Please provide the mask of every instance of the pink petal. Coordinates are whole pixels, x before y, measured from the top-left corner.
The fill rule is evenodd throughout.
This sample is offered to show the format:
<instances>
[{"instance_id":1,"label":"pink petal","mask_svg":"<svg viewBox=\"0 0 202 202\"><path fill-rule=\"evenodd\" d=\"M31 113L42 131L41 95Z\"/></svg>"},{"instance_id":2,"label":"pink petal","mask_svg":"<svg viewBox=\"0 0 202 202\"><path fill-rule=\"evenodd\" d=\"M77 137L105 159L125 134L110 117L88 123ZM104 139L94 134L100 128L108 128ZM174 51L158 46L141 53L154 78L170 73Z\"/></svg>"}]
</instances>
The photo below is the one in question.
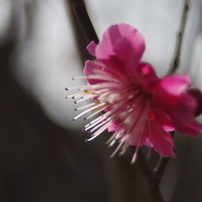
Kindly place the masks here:
<instances>
[{"instance_id":1,"label":"pink petal","mask_svg":"<svg viewBox=\"0 0 202 202\"><path fill-rule=\"evenodd\" d=\"M196 99L197 105L194 115L195 115L195 117L200 115L201 113L202 115L202 94L200 90L194 88L190 88L186 91Z\"/></svg>"},{"instance_id":2,"label":"pink petal","mask_svg":"<svg viewBox=\"0 0 202 202\"><path fill-rule=\"evenodd\" d=\"M117 127L117 125L113 123L108 127L108 132L111 132L116 131L120 129L120 127Z\"/></svg>"},{"instance_id":3,"label":"pink petal","mask_svg":"<svg viewBox=\"0 0 202 202\"><path fill-rule=\"evenodd\" d=\"M86 76L90 76L95 74L94 73L93 70L97 69L102 70L103 68L97 65L93 62L89 60L88 59L85 63L84 71L84 75ZM89 84L94 85L92 84L96 84L104 81L101 80L95 79L94 79L87 79Z\"/></svg>"},{"instance_id":4,"label":"pink petal","mask_svg":"<svg viewBox=\"0 0 202 202\"><path fill-rule=\"evenodd\" d=\"M161 124L165 131L170 132L170 131L174 131L175 129L172 124L170 118L168 116L163 110L159 109L152 109L150 113L150 118L152 113L153 119L154 120Z\"/></svg>"},{"instance_id":5,"label":"pink petal","mask_svg":"<svg viewBox=\"0 0 202 202\"><path fill-rule=\"evenodd\" d=\"M153 145L149 139L147 138L144 143L144 145L149 147L153 147Z\"/></svg>"},{"instance_id":6,"label":"pink petal","mask_svg":"<svg viewBox=\"0 0 202 202\"><path fill-rule=\"evenodd\" d=\"M162 78L160 83L160 87L169 94L175 96L179 96L190 84L191 86L191 80L188 74L184 74L180 75L173 75Z\"/></svg>"},{"instance_id":7,"label":"pink petal","mask_svg":"<svg viewBox=\"0 0 202 202\"><path fill-rule=\"evenodd\" d=\"M178 129L177 131L182 134L187 134L193 137L196 137L200 135L200 132L198 131L202 131L202 124L196 123L198 122L193 121L193 122L183 127L179 128Z\"/></svg>"},{"instance_id":8,"label":"pink petal","mask_svg":"<svg viewBox=\"0 0 202 202\"><path fill-rule=\"evenodd\" d=\"M111 71L120 77L126 77L128 75L126 69L123 68L124 65L123 62L122 62L115 56L111 56L110 59L97 59L97 61L103 64L106 68L107 69L110 71Z\"/></svg>"},{"instance_id":9,"label":"pink petal","mask_svg":"<svg viewBox=\"0 0 202 202\"><path fill-rule=\"evenodd\" d=\"M95 56L95 51L97 44L93 41L90 42L90 43L86 48L89 52L91 55Z\"/></svg>"},{"instance_id":10,"label":"pink petal","mask_svg":"<svg viewBox=\"0 0 202 202\"><path fill-rule=\"evenodd\" d=\"M149 138L150 140L153 145L154 150L158 152L161 156L166 157L171 157L175 158L176 156L176 155L173 150L174 148L174 142L172 137L169 133L165 131L159 123L155 121L150 121L150 133Z\"/></svg>"},{"instance_id":11,"label":"pink petal","mask_svg":"<svg viewBox=\"0 0 202 202\"><path fill-rule=\"evenodd\" d=\"M130 139L129 139L128 143L129 145L138 146L146 145L148 141L147 140L147 135L146 137L145 133L141 134L137 139L137 136L136 138L137 134L132 134ZM135 136L135 138L131 137L133 136Z\"/></svg>"},{"instance_id":12,"label":"pink petal","mask_svg":"<svg viewBox=\"0 0 202 202\"><path fill-rule=\"evenodd\" d=\"M194 114L196 107L196 101L194 97L187 92L186 91L187 88L190 84L190 80L189 76L185 74L186 75L174 75L166 77L160 80L158 85L155 86L155 93L153 94L153 98L154 108L159 108L165 111L168 115L172 121L172 125L176 128L184 126L194 120Z\"/></svg>"},{"instance_id":13,"label":"pink petal","mask_svg":"<svg viewBox=\"0 0 202 202\"><path fill-rule=\"evenodd\" d=\"M134 78L137 83L142 85L145 91L149 93L153 93L154 89L155 89L155 85L159 83L159 79L156 75L155 71L151 65L150 64L141 62L141 63L138 64L137 68L134 68L135 76L135 78Z\"/></svg>"},{"instance_id":14,"label":"pink petal","mask_svg":"<svg viewBox=\"0 0 202 202\"><path fill-rule=\"evenodd\" d=\"M119 24L117 24L112 26L105 31L103 35L102 41L98 44L95 51L96 55L96 58L101 59L109 59L113 56L117 57L117 59L123 62L125 68L128 68L132 70L139 61L143 53L145 48L144 37L135 29L131 26L123 23Z\"/></svg>"}]
</instances>

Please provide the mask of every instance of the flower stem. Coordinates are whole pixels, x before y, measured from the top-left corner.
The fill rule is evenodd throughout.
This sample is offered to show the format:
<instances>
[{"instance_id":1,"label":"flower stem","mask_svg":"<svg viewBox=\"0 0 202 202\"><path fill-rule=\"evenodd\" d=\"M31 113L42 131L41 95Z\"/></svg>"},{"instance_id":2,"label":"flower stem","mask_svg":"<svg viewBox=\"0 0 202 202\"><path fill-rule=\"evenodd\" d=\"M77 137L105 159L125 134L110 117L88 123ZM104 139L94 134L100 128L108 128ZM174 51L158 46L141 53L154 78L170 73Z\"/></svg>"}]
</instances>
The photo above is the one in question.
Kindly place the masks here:
<instances>
[{"instance_id":1,"label":"flower stem","mask_svg":"<svg viewBox=\"0 0 202 202\"><path fill-rule=\"evenodd\" d=\"M188 13L189 7L189 0L186 0L184 4L184 6L182 18L179 31L177 40L175 48L174 58L172 63L169 69L168 74L172 74L172 73L176 72L177 68L179 67L180 61L181 48L184 32L185 27Z\"/></svg>"},{"instance_id":2,"label":"flower stem","mask_svg":"<svg viewBox=\"0 0 202 202\"><path fill-rule=\"evenodd\" d=\"M159 188L159 184L161 177L157 176L155 171L151 171L148 166L142 153L141 154L141 150L139 150L136 164L137 168L138 171L144 187L145 189L145 191L150 202L164 202L164 201L163 197Z\"/></svg>"},{"instance_id":3,"label":"flower stem","mask_svg":"<svg viewBox=\"0 0 202 202\"><path fill-rule=\"evenodd\" d=\"M159 184L163 175L169 160L170 160L170 156L169 158L161 157L160 157L158 162L155 168L154 169L152 175L154 176L151 178L154 178L158 184ZM175 131L171 131L173 132L170 132L171 136L174 138Z\"/></svg>"},{"instance_id":4,"label":"flower stem","mask_svg":"<svg viewBox=\"0 0 202 202\"><path fill-rule=\"evenodd\" d=\"M170 160L170 156L169 158L161 157L160 157L158 162L156 166L153 171L153 177L156 181L158 185L159 184L164 173L164 172L169 160Z\"/></svg>"}]
</instances>

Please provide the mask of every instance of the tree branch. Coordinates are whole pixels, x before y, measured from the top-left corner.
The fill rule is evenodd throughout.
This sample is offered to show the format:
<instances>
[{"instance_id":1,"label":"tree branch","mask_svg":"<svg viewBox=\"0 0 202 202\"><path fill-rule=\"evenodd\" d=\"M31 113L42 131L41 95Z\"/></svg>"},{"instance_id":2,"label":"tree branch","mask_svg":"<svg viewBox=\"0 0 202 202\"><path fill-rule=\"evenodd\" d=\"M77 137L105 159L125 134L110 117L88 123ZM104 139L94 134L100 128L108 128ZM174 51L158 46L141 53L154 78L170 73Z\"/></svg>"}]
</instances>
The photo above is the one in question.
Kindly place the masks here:
<instances>
[{"instance_id":1,"label":"tree branch","mask_svg":"<svg viewBox=\"0 0 202 202\"><path fill-rule=\"evenodd\" d=\"M136 165L137 169L141 178L141 180L145 189L145 191L150 202L164 202L164 201L163 197L159 188L159 184L160 178L157 178L154 171L151 171L148 166L142 153L141 150L139 150Z\"/></svg>"},{"instance_id":2,"label":"tree branch","mask_svg":"<svg viewBox=\"0 0 202 202\"><path fill-rule=\"evenodd\" d=\"M174 58L172 63L169 69L168 74L174 74L172 73L176 72L177 68L179 67L180 61L181 47L184 34L184 31L186 23L189 7L189 0L186 0L184 5L183 14L181 22L179 31L177 40L175 49Z\"/></svg>"},{"instance_id":3,"label":"tree branch","mask_svg":"<svg viewBox=\"0 0 202 202\"><path fill-rule=\"evenodd\" d=\"M96 42L94 43L98 43L99 41L99 40L92 24L86 9L85 4L83 0L68 0L68 1L79 24L85 37L87 44L89 44L92 40Z\"/></svg>"},{"instance_id":4,"label":"tree branch","mask_svg":"<svg viewBox=\"0 0 202 202\"><path fill-rule=\"evenodd\" d=\"M159 184L163 175L169 160L170 160L170 156L169 158L161 157L160 157L158 162L156 166L153 171L152 175L152 179L153 177L156 181L158 185ZM173 131L171 132L170 133L173 138L174 136L175 131Z\"/></svg>"}]
</instances>

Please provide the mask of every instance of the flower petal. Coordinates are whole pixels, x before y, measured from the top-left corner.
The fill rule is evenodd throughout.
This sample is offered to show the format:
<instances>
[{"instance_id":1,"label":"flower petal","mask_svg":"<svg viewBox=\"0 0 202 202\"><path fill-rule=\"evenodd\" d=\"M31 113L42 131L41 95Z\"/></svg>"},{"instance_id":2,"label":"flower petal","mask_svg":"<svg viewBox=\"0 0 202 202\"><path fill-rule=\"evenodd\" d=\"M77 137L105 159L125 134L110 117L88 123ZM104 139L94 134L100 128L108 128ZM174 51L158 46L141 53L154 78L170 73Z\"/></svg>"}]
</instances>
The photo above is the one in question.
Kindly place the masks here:
<instances>
[{"instance_id":1,"label":"flower petal","mask_svg":"<svg viewBox=\"0 0 202 202\"><path fill-rule=\"evenodd\" d=\"M150 121L150 130L151 136L150 134L149 138L153 146L154 150L158 152L161 156L166 157L171 157L175 158L176 156L173 149L174 149L174 142L172 137L169 133L165 131L161 125L156 121Z\"/></svg>"},{"instance_id":2,"label":"flower petal","mask_svg":"<svg viewBox=\"0 0 202 202\"><path fill-rule=\"evenodd\" d=\"M152 109L150 113L150 117L149 115L150 121L152 116L153 117L153 121L154 120L161 124L165 131L170 132L170 131L174 131L175 129L171 123L171 120L170 119L164 111L160 109Z\"/></svg>"},{"instance_id":3,"label":"flower petal","mask_svg":"<svg viewBox=\"0 0 202 202\"><path fill-rule=\"evenodd\" d=\"M200 124L195 121L193 121L193 122L183 127L179 128L178 129L177 131L182 134L187 134L193 137L196 137L200 135L200 132L198 131L202 131L202 124Z\"/></svg>"},{"instance_id":4,"label":"flower petal","mask_svg":"<svg viewBox=\"0 0 202 202\"><path fill-rule=\"evenodd\" d=\"M136 72L134 73L135 77L135 81L141 85L143 86L144 90L148 93L153 93L154 88L155 90L155 85L159 82L159 78L156 75L155 71L151 65L150 64L141 62L137 65L137 69L136 67L133 72Z\"/></svg>"},{"instance_id":5,"label":"flower petal","mask_svg":"<svg viewBox=\"0 0 202 202\"><path fill-rule=\"evenodd\" d=\"M90 42L90 43L86 48L89 52L91 55L95 56L95 51L97 44L93 41Z\"/></svg>"},{"instance_id":6,"label":"flower petal","mask_svg":"<svg viewBox=\"0 0 202 202\"><path fill-rule=\"evenodd\" d=\"M186 92L187 89L190 84L190 79L188 75L184 74L185 75L174 75L162 78L159 82L159 84L155 86L155 92L153 95L153 99L154 107L159 108L160 108L166 112L166 113L170 118L172 122L172 124L176 129L184 126L187 124L191 123L194 119L194 114L196 107L196 100L190 93Z\"/></svg>"},{"instance_id":7,"label":"flower petal","mask_svg":"<svg viewBox=\"0 0 202 202\"><path fill-rule=\"evenodd\" d=\"M188 92L189 93L195 98L197 103L197 107L194 114L195 116L196 117L200 115L201 113L202 115L202 94L200 90L194 88L190 88L187 90Z\"/></svg>"},{"instance_id":8,"label":"flower petal","mask_svg":"<svg viewBox=\"0 0 202 202\"><path fill-rule=\"evenodd\" d=\"M159 84L162 89L171 95L175 96L179 96L190 84L191 86L191 80L188 74L183 74L181 75L173 75L162 78L160 83Z\"/></svg>"},{"instance_id":9,"label":"flower petal","mask_svg":"<svg viewBox=\"0 0 202 202\"><path fill-rule=\"evenodd\" d=\"M141 57L145 49L145 45L144 38L138 31L131 26L123 23L120 24L117 24L112 26L104 32L102 40L97 46L95 51L97 60L98 59L109 59L114 56L116 56L116 58L124 63L124 65L122 68L130 69L132 72L132 70L137 64L140 60Z\"/></svg>"},{"instance_id":10,"label":"flower petal","mask_svg":"<svg viewBox=\"0 0 202 202\"><path fill-rule=\"evenodd\" d=\"M111 132L116 131L120 129L121 128L116 125L117 124L112 123L108 128L108 132Z\"/></svg>"},{"instance_id":11,"label":"flower petal","mask_svg":"<svg viewBox=\"0 0 202 202\"><path fill-rule=\"evenodd\" d=\"M94 70L99 69L97 70L102 70L103 68L93 62L89 60L88 59L85 63L85 66L83 72L84 70L84 75L87 76L89 76L94 75L93 69ZM94 85L92 84L96 84L102 82L102 80L94 79L87 79L89 84Z\"/></svg>"}]
</instances>

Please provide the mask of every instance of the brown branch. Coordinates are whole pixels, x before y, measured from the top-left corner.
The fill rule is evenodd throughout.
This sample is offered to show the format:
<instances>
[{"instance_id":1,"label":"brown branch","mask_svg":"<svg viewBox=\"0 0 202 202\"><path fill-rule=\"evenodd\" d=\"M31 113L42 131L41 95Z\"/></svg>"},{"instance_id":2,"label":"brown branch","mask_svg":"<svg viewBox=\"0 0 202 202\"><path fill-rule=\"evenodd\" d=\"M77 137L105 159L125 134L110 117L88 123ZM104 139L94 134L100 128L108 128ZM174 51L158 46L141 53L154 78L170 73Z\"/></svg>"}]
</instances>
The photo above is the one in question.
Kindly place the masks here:
<instances>
[{"instance_id":1,"label":"brown branch","mask_svg":"<svg viewBox=\"0 0 202 202\"><path fill-rule=\"evenodd\" d=\"M141 177L142 182L145 188L145 191L150 202L163 202L164 200L160 190L159 187L160 182L170 158L160 157L160 158L156 166L153 171L149 169L144 157L140 150L138 154L137 163L137 167ZM174 132L175 131L171 132L172 137L174 137Z\"/></svg>"},{"instance_id":2,"label":"brown branch","mask_svg":"<svg viewBox=\"0 0 202 202\"><path fill-rule=\"evenodd\" d=\"M180 61L181 47L184 34L184 31L186 23L189 7L189 0L186 0L184 6L182 18L179 31L177 40L175 48L174 58L172 63L169 69L168 74L174 74L172 73L176 72L177 68L179 67Z\"/></svg>"},{"instance_id":3,"label":"brown branch","mask_svg":"<svg viewBox=\"0 0 202 202\"><path fill-rule=\"evenodd\" d=\"M98 43L99 41L99 40L92 24L86 9L85 4L83 0L76 0L78 1L72 0L68 0L68 4L69 3L78 22L85 37L87 44L89 44L92 40L96 42L94 43Z\"/></svg>"},{"instance_id":4,"label":"brown branch","mask_svg":"<svg viewBox=\"0 0 202 202\"><path fill-rule=\"evenodd\" d=\"M161 157L160 157L158 162L156 166L153 171L152 175L152 179L153 177L159 185L160 183L161 179L163 175L169 160L170 160L170 156L169 158ZM173 138L174 136L175 131L171 132L170 133Z\"/></svg>"},{"instance_id":5,"label":"brown branch","mask_svg":"<svg viewBox=\"0 0 202 202\"><path fill-rule=\"evenodd\" d=\"M136 165L137 169L141 178L141 180L145 189L145 191L150 202L164 202L164 201L163 197L159 188L159 184L160 178L157 178L154 171L151 171L148 166L142 153L141 154L141 150L139 150Z\"/></svg>"}]
</instances>

